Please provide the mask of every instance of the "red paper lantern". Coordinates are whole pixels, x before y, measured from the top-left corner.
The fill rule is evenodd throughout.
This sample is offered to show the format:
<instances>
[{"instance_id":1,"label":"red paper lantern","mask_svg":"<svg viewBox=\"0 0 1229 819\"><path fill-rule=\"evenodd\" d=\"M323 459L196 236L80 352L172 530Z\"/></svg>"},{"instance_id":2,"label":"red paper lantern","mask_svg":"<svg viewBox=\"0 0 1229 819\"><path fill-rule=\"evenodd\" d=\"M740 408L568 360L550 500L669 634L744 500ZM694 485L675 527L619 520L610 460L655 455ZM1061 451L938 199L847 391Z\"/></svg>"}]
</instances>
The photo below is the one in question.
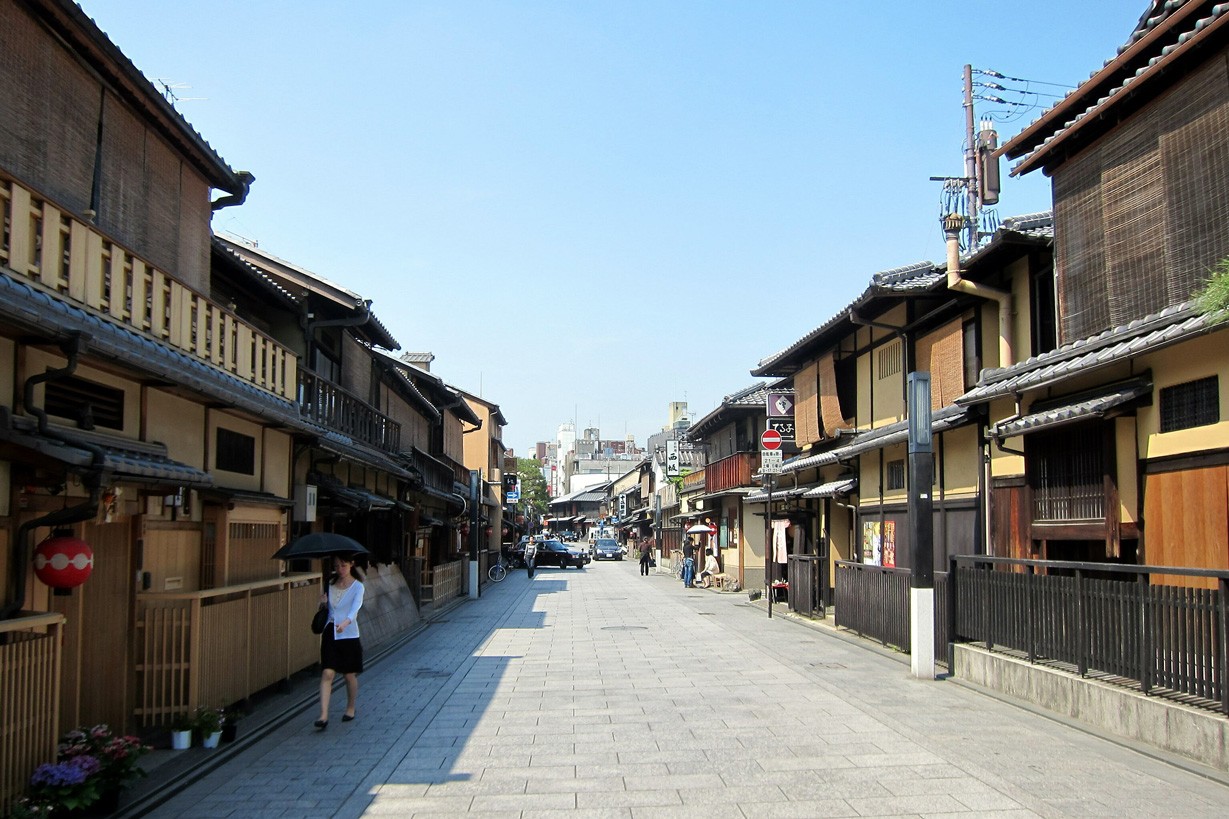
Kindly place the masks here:
<instances>
[{"instance_id":1,"label":"red paper lantern","mask_svg":"<svg viewBox=\"0 0 1229 819\"><path fill-rule=\"evenodd\" d=\"M34 571L39 580L51 588L66 589L74 588L84 583L91 574L94 563L93 551L88 544L74 536L56 533L49 537L37 546L34 553Z\"/></svg>"}]
</instances>

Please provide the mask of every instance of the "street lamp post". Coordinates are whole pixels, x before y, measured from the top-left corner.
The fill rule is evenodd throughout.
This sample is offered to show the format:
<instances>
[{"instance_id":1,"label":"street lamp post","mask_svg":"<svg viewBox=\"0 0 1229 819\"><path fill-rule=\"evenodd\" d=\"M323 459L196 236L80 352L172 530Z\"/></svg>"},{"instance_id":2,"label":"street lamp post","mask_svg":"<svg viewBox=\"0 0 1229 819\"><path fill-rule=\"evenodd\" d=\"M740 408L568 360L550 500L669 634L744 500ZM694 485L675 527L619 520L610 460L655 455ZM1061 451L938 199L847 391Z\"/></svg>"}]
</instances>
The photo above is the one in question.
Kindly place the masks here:
<instances>
[{"instance_id":1,"label":"street lamp post","mask_svg":"<svg viewBox=\"0 0 1229 819\"><path fill-rule=\"evenodd\" d=\"M930 374L926 372L910 372L907 379L908 427L908 512L912 557L910 600L910 621L911 669L914 676L923 679L935 679L933 559L933 451L931 421L931 391Z\"/></svg>"}]
</instances>

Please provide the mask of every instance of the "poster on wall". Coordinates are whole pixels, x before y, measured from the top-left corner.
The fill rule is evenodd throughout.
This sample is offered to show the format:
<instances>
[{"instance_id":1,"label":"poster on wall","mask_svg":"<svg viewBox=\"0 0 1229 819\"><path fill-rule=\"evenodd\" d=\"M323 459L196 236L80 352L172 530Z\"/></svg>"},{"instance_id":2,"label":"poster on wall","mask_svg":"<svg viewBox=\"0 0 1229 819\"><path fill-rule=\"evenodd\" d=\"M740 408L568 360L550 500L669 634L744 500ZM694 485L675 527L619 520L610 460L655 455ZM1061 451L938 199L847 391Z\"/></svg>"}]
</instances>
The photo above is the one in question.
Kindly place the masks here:
<instances>
[{"instance_id":1,"label":"poster on wall","mask_svg":"<svg viewBox=\"0 0 1229 819\"><path fill-rule=\"evenodd\" d=\"M864 564L892 567L896 567L895 521L886 521L881 524L879 521L863 521L862 554L862 560Z\"/></svg>"}]
</instances>

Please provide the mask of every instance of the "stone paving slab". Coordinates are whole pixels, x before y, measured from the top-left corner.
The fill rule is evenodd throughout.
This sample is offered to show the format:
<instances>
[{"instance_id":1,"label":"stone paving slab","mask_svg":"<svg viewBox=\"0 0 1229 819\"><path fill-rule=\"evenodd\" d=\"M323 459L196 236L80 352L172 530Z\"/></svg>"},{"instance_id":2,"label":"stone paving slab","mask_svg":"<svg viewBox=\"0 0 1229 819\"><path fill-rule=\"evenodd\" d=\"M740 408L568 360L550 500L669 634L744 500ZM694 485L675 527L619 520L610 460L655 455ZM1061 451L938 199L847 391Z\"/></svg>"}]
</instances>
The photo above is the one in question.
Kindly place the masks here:
<instances>
[{"instance_id":1,"label":"stone paving slab","mask_svg":"<svg viewBox=\"0 0 1229 819\"><path fill-rule=\"evenodd\" d=\"M947 681L918 681L905 662L826 631L812 630L746 602L746 595L688 592L669 575L639 576L637 565L614 563L593 564L585 570L540 570L532 581L520 571L449 612L362 675L357 721L312 731L313 708L278 728L155 809L153 816L430 816L662 818L899 816L958 817L1156 816L1217 817L1229 815L1229 788L1221 782Z\"/></svg>"}]
</instances>

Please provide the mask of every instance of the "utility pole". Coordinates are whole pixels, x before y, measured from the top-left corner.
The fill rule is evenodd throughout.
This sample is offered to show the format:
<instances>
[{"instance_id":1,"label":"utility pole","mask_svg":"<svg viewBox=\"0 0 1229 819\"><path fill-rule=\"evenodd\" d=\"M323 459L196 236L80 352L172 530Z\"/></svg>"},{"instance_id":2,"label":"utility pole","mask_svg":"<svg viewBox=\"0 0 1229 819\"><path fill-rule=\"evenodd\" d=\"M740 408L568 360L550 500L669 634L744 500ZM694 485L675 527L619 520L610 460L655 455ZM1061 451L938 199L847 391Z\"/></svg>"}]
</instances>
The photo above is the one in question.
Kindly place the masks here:
<instances>
[{"instance_id":1,"label":"utility pole","mask_svg":"<svg viewBox=\"0 0 1229 819\"><path fill-rule=\"evenodd\" d=\"M965 111L966 139L965 152L965 164L966 188L969 212L969 231L968 244L969 252L973 252L978 246L980 223L979 213L980 207L980 197L978 173L977 150L973 93L972 64L965 64L963 71L963 104Z\"/></svg>"}]
</instances>

